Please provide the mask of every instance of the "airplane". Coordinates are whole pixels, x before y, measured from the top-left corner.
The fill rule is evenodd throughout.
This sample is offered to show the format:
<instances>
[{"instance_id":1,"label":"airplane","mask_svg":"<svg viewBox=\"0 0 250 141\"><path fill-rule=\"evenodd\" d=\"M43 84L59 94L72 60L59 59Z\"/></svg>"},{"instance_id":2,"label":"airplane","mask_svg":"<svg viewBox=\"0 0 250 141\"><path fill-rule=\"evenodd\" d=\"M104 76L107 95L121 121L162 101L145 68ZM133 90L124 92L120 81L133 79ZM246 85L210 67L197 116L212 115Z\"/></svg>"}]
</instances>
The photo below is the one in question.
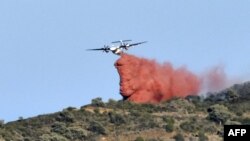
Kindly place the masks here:
<instances>
[{"instance_id":1,"label":"airplane","mask_svg":"<svg viewBox=\"0 0 250 141\"><path fill-rule=\"evenodd\" d=\"M108 53L110 50L113 54L120 55L122 54L124 49L127 50L130 48L130 47L139 45L148 42L146 41L140 42L129 44L131 43L126 43L131 41L133 40L118 40L120 41L116 41L110 42L114 44L115 43L120 43L120 45L113 45L109 46L105 45L104 46L103 48L89 49L86 50L91 51L102 51Z\"/></svg>"}]
</instances>

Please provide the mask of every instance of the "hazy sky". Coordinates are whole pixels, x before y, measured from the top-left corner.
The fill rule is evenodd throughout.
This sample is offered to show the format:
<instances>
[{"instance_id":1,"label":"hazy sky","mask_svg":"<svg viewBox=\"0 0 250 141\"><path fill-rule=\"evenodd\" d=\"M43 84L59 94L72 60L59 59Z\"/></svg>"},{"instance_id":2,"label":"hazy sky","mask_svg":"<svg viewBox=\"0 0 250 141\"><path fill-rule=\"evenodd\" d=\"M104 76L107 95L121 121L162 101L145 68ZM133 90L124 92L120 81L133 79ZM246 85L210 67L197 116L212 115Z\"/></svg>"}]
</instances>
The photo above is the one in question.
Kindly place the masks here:
<instances>
[{"instance_id":1,"label":"hazy sky","mask_svg":"<svg viewBox=\"0 0 250 141\"><path fill-rule=\"evenodd\" d=\"M86 48L98 48L115 40L126 39L132 39L136 42L145 40L149 43L130 49L128 53L147 58L155 59L161 63L167 61L172 63L176 68L184 65L190 70L198 74L216 65L225 65L225 71L229 77L248 77L250 73L250 61L249 57L250 47L250 0L244 0L239 1L231 0L159 0L155 1L147 0L103 0L76 0L72 1L66 0L6 0L0 2L0 119L7 121L15 120L21 116L25 118L58 111L69 106L78 107L90 103L92 98L101 97L106 101L110 98L118 100L122 98L119 94L119 77L114 67L114 63L119 56L98 52L86 52Z\"/></svg>"}]
</instances>

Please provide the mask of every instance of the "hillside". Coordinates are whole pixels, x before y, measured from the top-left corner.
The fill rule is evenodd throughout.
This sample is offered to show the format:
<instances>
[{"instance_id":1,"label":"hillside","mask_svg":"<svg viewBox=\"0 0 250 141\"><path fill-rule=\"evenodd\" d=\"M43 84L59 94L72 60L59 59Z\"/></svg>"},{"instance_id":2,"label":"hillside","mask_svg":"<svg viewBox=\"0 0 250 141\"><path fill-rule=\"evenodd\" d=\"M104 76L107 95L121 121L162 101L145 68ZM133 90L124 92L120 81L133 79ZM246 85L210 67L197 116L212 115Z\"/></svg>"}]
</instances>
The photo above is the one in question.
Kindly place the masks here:
<instances>
[{"instance_id":1,"label":"hillside","mask_svg":"<svg viewBox=\"0 0 250 141\"><path fill-rule=\"evenodd\" d=\"M116 101L111 99L106 103L103 102L101 98L93 99L91 104L83 106L79 109L69 107L59 112L46 115L40 115L36 117L25 119L20 118L18 121L6 123L0 122L0 141L81 141L85 140L92 141L128 141L160 141L173 140L182 141L183 139L188 140L213 140L223 140L223 124L250 124L250 82L247 83L235 85L218 93L211 93L208 97L204 99L198 96L189 96L184 99L176 98L170 100L156 105L148 104L137 104L126 101Z\"/></svg>"}]
</instances>

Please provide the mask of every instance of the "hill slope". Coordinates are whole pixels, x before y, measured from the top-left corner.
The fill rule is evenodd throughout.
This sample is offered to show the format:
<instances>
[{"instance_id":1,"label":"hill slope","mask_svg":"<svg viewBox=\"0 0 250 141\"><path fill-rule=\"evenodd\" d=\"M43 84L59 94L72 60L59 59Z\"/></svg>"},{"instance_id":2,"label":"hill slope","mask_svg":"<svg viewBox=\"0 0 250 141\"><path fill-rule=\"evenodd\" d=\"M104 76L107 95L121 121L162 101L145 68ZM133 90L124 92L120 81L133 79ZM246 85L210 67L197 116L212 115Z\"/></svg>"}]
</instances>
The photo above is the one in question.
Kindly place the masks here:
<instances>
[{"instance_id":1,"label":"hill slope","mask_svg":"<svg viewBox=\"0 0 250 141\"><path fill-rule=\"evenodd\" d=\"M245 84L236 85L221 92L212 94L204 99L198 96L189 96L184 99L176 98L156 105L146 104L137 104L126 101L116 101L111 99L106 103L102 102L101 98L93 99L91 104L84 106L79 109L71 107L67 108L62 111L56 113L45 115L40 115L36 117L27 119L19 119L18 121L6 123L0 123L0 141L78 141L87 140L94 141L98 140L109 141L120 141L135 140L139 141L146 140L150 141L159 140L182 140L183 138L193 140L222 140L223 130L223 124L250 124L250 83L243 83Z\"/></svg>"}]
</instances>

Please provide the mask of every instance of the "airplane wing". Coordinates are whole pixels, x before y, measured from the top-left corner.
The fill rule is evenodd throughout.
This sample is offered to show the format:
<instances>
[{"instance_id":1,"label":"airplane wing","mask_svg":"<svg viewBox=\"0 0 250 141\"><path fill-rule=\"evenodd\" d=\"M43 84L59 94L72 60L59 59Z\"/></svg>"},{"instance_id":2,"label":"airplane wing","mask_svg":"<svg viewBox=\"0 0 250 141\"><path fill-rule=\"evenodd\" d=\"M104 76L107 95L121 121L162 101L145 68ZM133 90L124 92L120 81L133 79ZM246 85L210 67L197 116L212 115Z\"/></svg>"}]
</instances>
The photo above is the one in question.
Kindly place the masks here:
<instances>
[{"instance_id":1,"label":"airplane wing","mask_svg":"<svg viewBox=\"0 0 250 141\"><path fill-rule=\"evenodd\" d=\"M86 49L89 51L94 51L103 50L107 50L104 48L97 48L95 49Z\"/></svg>"},{"instance_id":2,"label":"airplane wing","mask_svg":"<svg viewBox=\"0 0 250 141\"><path fill-rule=\"evenodd\" d=\"M93 49L87 49L87 51L102 51L109 52L109 48L97 48Z\"/></svg>"},{"instance_id":3,"label":"airplane wing","mask_svg":"<svg viewBox=\"0 0 250 141\"><path fill-rule=\"evenodd\" d=\"M147 42L148 41L144 41L142 42L135 43L131 44L128 44L128 47L130 47L142 44Z\"/></svg>"}]
</instances>

